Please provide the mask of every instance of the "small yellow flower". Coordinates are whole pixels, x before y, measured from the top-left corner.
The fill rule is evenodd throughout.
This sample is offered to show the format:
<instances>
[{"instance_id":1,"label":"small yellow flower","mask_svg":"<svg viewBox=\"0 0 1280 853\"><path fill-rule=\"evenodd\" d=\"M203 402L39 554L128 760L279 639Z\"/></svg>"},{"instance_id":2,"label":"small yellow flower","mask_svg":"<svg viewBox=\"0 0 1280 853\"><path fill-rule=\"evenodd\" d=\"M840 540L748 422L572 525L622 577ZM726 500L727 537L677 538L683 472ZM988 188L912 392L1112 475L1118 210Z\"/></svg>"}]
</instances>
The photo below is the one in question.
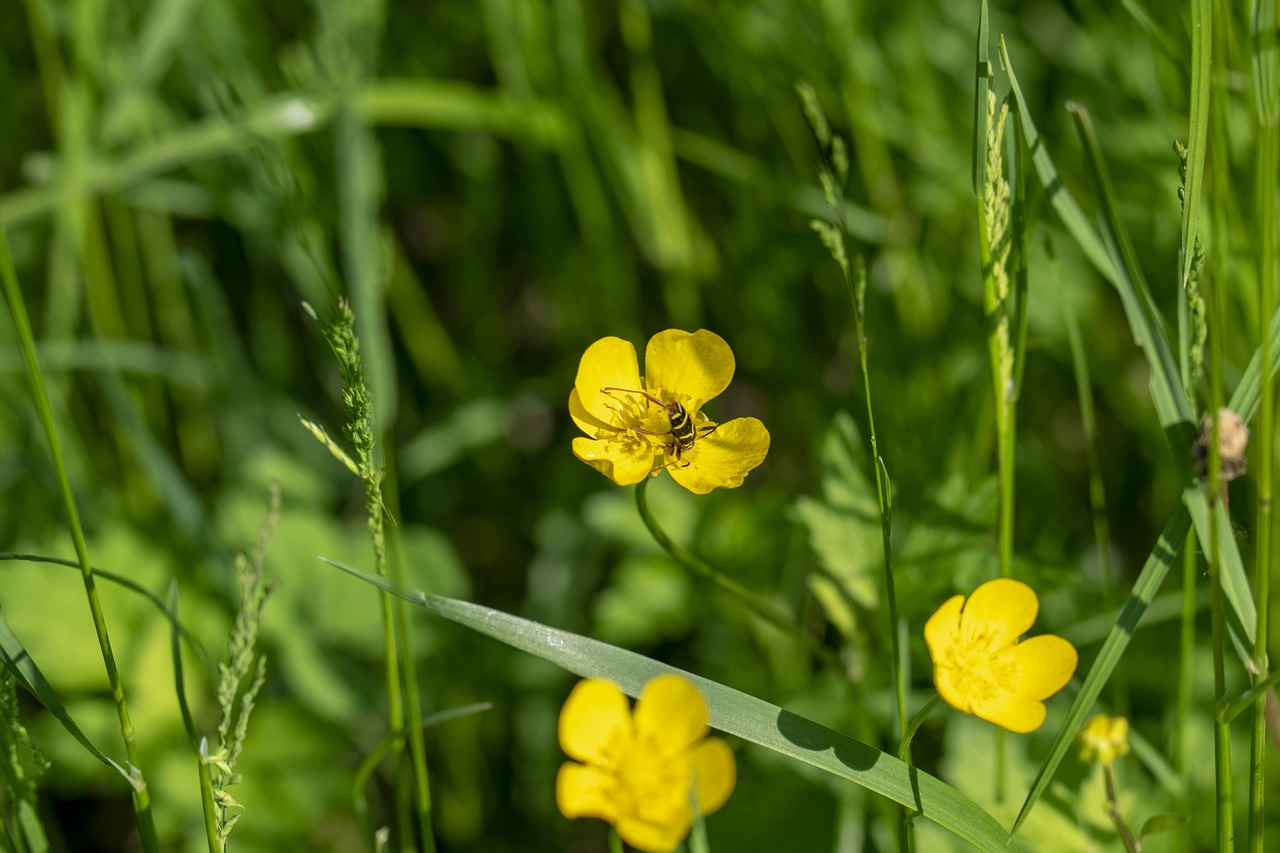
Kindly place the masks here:
<instances>
[{"instance_id":1,"label":"small yellow flower","mask_svg":"<svg viewBox=\"0 0 1280 853\"><path fill-rule=\"evenodd\" d=\"M1129 723L1125 717L1108 717L1104 715L1096 715L1089 720L1076 736L1082 761L1095 762L1109 766L1115 759L1128 753L1129 749L1128 737Z\"/></svg>"},{"instance_id":2,"label":"small yellow flower","mask_svg":"<svg viewBox=\"0 0 1280 853\"><path fill-rule=\"evenodd\" d=\"M694 493L705 494L718 487L737 488L748 473L763 461L769 448L770 436L761 421L747 416L716 425L701 412L702 406L725 390L732 378L736 363L731 349L719 335L703 329L693 333L672 329L658 333L649 340L645 357L646 375L642 378L633 344L613 336L593 342L582 357L569 400L570 415L588 437L573 439L574 455L621 485L636 484L665 467L676 481ZM691 435L692 446L681 447L672 428L681 421L679 412L687 413L686 435Z\"/></svg>"},{"instance_id":3,"label":"small yellow flower","mask_svg":"<svg viewBox=\"0 0 1280 853\"><path fill-rule=\"evenodd\" d=\"M1079 659L1076 650L1066 639L1050 635L1037 636L1020 643L1018 638L1032 626L1038 611L1038 600L1032 588L1018 581L1002 578L982 584L967 598L958 594L944 603L928 621L923 632L934 663L935 684L941 697L958 710L970 713L1016 733L1032 732L1043 723L1046 713L1043 701L1061 689L1070 680Z\"/></svg>"},{"instance_id":4,"label":"small yellow flower","mask_svg":"<svg viewBox=\"0 0 1280 853\"><path fill-rule=\"evenodd\" d=\"M646 685L632 714L627 698L617 686L605 680L587 679L577 684L564 705L559 722L560 747L574 760L561 765L556 784L557 807L567 818L598 817L614 825L623 841L640 850L664 853L674 850L690 829L693 819L689 794L696 784L698 809L708 815L726 802L735 785L736 767L732 751L722 739L708 736L706 701L692 683L676 674L655 677Z\"/></svg>"}]
</instances>

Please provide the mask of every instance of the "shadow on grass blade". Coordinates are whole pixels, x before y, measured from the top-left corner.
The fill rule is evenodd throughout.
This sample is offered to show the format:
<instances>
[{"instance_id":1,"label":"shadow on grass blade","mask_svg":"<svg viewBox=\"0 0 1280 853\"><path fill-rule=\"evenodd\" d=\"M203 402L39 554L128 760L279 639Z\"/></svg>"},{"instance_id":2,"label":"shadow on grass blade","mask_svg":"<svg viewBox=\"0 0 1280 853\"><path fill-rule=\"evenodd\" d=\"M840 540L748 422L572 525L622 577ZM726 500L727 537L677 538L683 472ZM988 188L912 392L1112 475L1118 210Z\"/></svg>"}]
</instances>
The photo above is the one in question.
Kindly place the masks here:
<instances>
[{"instance_id":1,"label":"shadow on grass blade","mask_svg":"<svg viewBox=\"0 0 1280 853\"><path fill-rule=\"evenodd\" d=\"M1005 829L993 817L954 788L884 752L769 703L723 685L649 659L637 653L476 604L399 587L391 581L321 557L327 563L430 612L557 665L580 676L605 678L619 685L629 695L637 697L646 683L659 674L676 673L696 683L708 702L710 726L848 780L910 808L982 850L997 853L1017 850Z\"/></svg>"}]
</instances>

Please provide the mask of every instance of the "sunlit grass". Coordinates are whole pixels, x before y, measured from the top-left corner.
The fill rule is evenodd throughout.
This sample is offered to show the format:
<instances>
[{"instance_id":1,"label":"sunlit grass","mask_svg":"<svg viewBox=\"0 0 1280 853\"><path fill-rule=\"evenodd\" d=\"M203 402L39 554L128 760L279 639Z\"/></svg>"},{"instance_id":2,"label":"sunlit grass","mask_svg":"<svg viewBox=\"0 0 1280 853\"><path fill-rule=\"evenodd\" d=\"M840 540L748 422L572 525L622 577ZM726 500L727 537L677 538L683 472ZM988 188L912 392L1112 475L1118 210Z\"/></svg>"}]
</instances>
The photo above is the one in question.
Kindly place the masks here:
<instances>
[{"instance_id":1,"label":"sunlit grass","mask_svg":"<svg viewBox=\"0 0 1280 853\"><path fill-rule=\"evenodd\" d=\"M577 675L610 679L634 696L655 674L689 672L736 757L735 794L685 842L689 850L1008 849L1123 850L1121 826L1149 850L1268 849L1267 818L1277 810L1268 704L1275 341L1276 59L1273 4L1036 3L674 4L564 0L266 3L24 0L0 27L0 67L11 98L0 119L0 253L7 319L0 323L0 586L2 849L216 849L232 815L231 849L608 850L602 823L566 820L555 807L556 719ZM705 417L760 419L771 437L767 456L741 485L693 495L663 478L621 488L574 459L568 397L587 344L611 336L638 343L667 328L715 331L733 350L733 381ZM935 705L924 623L946 601L1000 575L1028 583L1040 598L1035 632L1061 635L1080 648L1080 669L1034 733L1016 735ZM1217 444L1192 455L1203 414L1228 405L1253 429L1247 474L1227 484ZM1075 733L1097 712L1128 717L1132 751L1102 770L1076 758ZM282 499L272 550L237 574L235 556L255 540L273 480ZM315 322L350 304L337 362ZM232 635L240 664L219 695L217 661ZM658 411L649 445L671 448ZM253 718L234 728L246 691Z\"/></svg>"}]
</instances>

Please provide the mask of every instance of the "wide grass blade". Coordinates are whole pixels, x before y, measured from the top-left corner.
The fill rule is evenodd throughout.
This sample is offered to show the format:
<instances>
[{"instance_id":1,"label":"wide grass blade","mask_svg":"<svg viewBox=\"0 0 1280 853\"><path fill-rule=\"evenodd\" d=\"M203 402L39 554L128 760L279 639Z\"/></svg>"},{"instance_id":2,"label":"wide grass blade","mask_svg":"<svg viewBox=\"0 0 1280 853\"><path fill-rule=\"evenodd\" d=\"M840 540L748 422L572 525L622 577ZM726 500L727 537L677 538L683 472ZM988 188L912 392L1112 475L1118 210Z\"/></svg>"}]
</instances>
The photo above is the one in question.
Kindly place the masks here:
<instances>
[{"instance_id":1,"label":"wide grass blade","mask_svg":"<svg viewBox=\"0 0 1280 853\"><path fill-rule=\"evenodd\" d=\"M428 611L548 661L581 676L605 678L619 685L628 695L637 696L648 681L660 674L677 673L696 683L709 704L710 726L803 762L864 787L912 809L949 830L981 850L1002 853L1016 849L999 823L979 806L945 783L904 763L886 753L771 704L718 683L666 665L624 649L472 603L399 587L387 580L328 559L324 561Z\"/></svg>"},{"instance_id":2,"label":"wide grass blade","mask_svg":"<svg viewBox=\"0 0 1280 853\"><path fill-rule=\"evenodd\" d=\"M112 759L91 742L75 722L29 653L4 619L0 616L0 656L5 666L13 672L19 683L47 709L75 739L79 742L96 758L120 773L135 790L141 790L143 784L141 778Z\"/></svg>"}]
</instances>

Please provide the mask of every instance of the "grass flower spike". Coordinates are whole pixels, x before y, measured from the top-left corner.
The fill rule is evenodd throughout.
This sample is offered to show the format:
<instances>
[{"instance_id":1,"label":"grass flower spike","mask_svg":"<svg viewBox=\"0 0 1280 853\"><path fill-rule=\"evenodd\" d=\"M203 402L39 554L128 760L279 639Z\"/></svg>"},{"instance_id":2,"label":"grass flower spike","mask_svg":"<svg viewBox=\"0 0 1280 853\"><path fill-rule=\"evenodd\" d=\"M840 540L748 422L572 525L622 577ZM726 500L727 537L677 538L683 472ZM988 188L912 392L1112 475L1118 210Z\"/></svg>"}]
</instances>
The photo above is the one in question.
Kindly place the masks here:
<instances>
[{"instance_id":1,"label":"grass flower spike","mask_svg":"<svg viewBox=\"0 0 1280 853\"><path fill-rule=\"evenodd\" d=\"M769 434L759 419L747 417L716 425L701 412L703 404L725 391L736 369L732 350L721 337L705 329L692 333L671 329L659 333L649 340L645 356L646 376L641 376L635 348L625 340L610 336L594 342L583 355L569 400L570 415L589 438L578 437L572 442L575 455L620 485L632 485L665 469L684 487L698 494L741 485L745 476L765 459L769 446Z\"/></svg>"},{"instance_id":2,"label":"grass flower spike","mask_svg":"<svg viewBox=\"0 0 1280 853\"><path fill-rule=\"evenodd\" d=\"M1015 733L1031 732L1042 724L1046 713L1043 701L1064 687L1074 672L1079 658L1074 647L1063 638L1046 634L1019 643L1019 637L1032 626L1038 611L1038 600L1033 590L1019 581L1003 578L982 584L967 598L959 594L946 601L928 621L923 632L934 663L935 686L943 699L958 710L975 715Z\"/></svg>"},{"instance_id":3,"label":"grass flower spike","mask_svg":"<svg viewBox=\"0 0 1280 853\"><path fill-rule=\"evenodd\" d=\"M686 679L676 675L657 676L646 685L632 714L626 695L613 683L595 678L579 682L566 701L559 720L559 743L573 760L562 765L556 781L556 802L566 818L598 817L614 825L623 841L639 850L666 853L675 849L689 831L693 820L690 795L696 783L697 806L704 815L713 812L726 802L735 785L736 767L733 755L725 741L708 735L706 703L699 691Z\"/></svg>"}]
</instances>

